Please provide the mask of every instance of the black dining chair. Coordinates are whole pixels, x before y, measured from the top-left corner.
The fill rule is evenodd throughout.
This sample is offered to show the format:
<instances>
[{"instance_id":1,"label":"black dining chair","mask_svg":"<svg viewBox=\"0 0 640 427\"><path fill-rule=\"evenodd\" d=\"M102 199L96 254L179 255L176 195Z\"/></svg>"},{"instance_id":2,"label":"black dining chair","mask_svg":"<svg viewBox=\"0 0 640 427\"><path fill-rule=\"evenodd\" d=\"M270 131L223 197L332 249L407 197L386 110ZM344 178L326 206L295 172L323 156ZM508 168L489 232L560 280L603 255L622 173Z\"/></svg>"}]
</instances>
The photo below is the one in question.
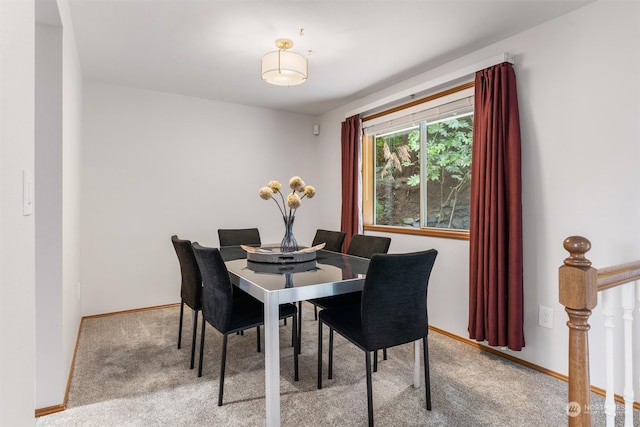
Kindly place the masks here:
<instances>
[{"instance_id":1,"label":"black dining chair","mask_svg":"<svg viewBox=\"0 0 640 427\"><path fill-rule=\"evenodd\" d=\"M180 314L177 349L181 349L181 343L183 322L184 308L185 304L192 309L192 341L191 350L190 369L194 369L194 363L196 340L198 317L202 307L201 297L202 295L202 281L200 273L193 251L190 240L179 239L176 235L172 235L171 240L178 258L181 274L181 286L180 290L181 298Z\"/></svg>"},{"instance_id":2,"label":"black dining chair","mask_svg":"<svg viewBox=\"0 0 640 427\"><path fill-rule=\"evenodd\" d=\"M261 241L259 231L257 228L246 228L242 229L218 229L218 232L220 247L244 245L259 247L261 245Z\"/></svg>"},{"instance_id":3,"label":"black dining chair","mask_svg":"<svg viewBox=\"0 0 640 427\"><path fill-rule=\"evenodd\" d=\"M258 228L243 228L241 229L218 229L219 242L221 247L235 246L244 245L258 247L262 245ZM260 343L258 343L258 351L260 351ZM244 330L238 333L240 334L244 334ZM258 328L258 337L259 335L259 326Z\"/></svg>"},{"instance_id":4,"label":"black dining chair","mask_svg":"<svg viewBox=\"0 0 640 427\"><path fill-rule=\"evenodd\" d=\"M391 243L391 239L387 237L374 236L370 235L354 234L347 249L347 254L364 258L370 258L375 254L380 254L387 253Z\"/></svg>"},{"instance_id":5,"label":"black dining chair","mask_svg":"<svg viewBox=\"0 0 640 427\"><path fill-rule=\"evenodd\" d=\"M335 252L342 252L342 248L346 235L344 232L337 231L333 231L322 229L317 229L316 233L312 242L312 246L318 245L322 243L326 243L323 249Z\"/></svg>"},{"instance_id":6,"label":"black dining chair","mask_svg":"<svg viewBox=\"0 0 640 427\"><path fill-rule=\"evenodd\" d=\"M357 256L370 259L375 254L387 254L392 239L385 237L357 234L352 237L346 253L349 255ZM361 292L355 292L351 293L319 298L309 300L314 306L316 321L318 317L317 311L318 307L322 309L330 308L348 304L358 304L360 301Z\"/></svg>"},{"instance_id":7,"label":"black dining chair","mask_svg":"<svg viewBox=\"0 0 640 427\"><path fill-rule=\"evenodd\" d=\"M391 238L377 236L356 234L352 238L347 249L347 254L364 258L370 258L376 254L386 254L390 246ZM362 291L308 300L314 305L314 314L316 321L318 318L318 308L323 309L339 307L346 305L360 305ZM377 372L378 360L378 355L376 351L374 362L374 372ZM383 359L387 361L387 349L383 348Z\"/></svg>"},{"instance_id":8,"label":"black dining chair","mask_svg":"<svg viewBox=\"0 0 640 427\"><path fill-rule=\"evenodd\" d=\"M202 322L198 377L202 376L202 365L203 361L206 323L208 323L223 335L218 398L218 406L222 406L228 335L254 327L258 327L264 323L264 308L261 302L252 298L247 298L234 291L225 263L217 248L204 247L195 242L192 246L202 277L203 285L203 301L202 308L204 321ZM292 304L281 304L279 315L281 319L293 317L293 326L292 330L294 347L294 379L298 382L298 363L296 306Z\"/></svg>"},{"instance_id":9,"label":"black dining chair","mask_svg":"<svg viewBox=\"0 0 640 427\"><path fill-rule=\"evenodd\" d=\"M343 243L346 236L344 232L321 229L317 229L316 233L312 242L311 246L315 246L320 244L325 243L324 250L336 252L341 252ZM302 331L302 301L298 301L298 338L300 341L298 348L301 349ZM317 321L317 308L314 304L315 318Z\"/></svg>"},{"instance_id":10,"label":"black dining chair","mask_svg":"<svg viewBox=\"0 0 640 427\"><path fill-rule=\"evenodd\" d=\"M365 359L369 426L374 426L372 391L371 359L370 354L378 350L412 342L422 338L423 346L426 409L431 410L430 376L429 371L427 293L429 278L438 253L435 249L425 251L403 254L378 254L372 256L366 276L360 306L349 305L321 310L319 314L318 351L318 389L322 389L322 351L323 325L327 325L329 329L328 379L333 379L333 331L338 333L365 352Z\"/></svg>"}]
</instances>

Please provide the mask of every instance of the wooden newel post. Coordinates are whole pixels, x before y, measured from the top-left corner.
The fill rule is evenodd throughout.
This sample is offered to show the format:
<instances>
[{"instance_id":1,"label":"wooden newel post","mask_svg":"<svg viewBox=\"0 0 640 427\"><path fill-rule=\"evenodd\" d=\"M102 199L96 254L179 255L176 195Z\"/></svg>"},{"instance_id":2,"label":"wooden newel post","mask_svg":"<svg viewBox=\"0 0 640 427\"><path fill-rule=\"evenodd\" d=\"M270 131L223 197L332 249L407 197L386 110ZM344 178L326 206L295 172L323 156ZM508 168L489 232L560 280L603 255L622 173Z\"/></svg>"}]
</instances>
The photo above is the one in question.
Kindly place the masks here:
<instances>
[{"instance_id":1,"label":"wooden newel post","mask_svg":"<svg viewBox=\"0 0 640 427\"><path fill-rule=\"evenodd\" d=\"M588 239L580 236L572 236L564 240L564 248L569 252L570 256L564 260L564 265L559 268L559 302L564 305L569 318L567 325L569 329L569 387L567 411L569 427L579 427L591 426L588 333L590 328L588 321L592 310L597 304L597 270L591 267L591 262L585 258L585 253L590 250L591 244Z\"/></svg>"}]
</instances>

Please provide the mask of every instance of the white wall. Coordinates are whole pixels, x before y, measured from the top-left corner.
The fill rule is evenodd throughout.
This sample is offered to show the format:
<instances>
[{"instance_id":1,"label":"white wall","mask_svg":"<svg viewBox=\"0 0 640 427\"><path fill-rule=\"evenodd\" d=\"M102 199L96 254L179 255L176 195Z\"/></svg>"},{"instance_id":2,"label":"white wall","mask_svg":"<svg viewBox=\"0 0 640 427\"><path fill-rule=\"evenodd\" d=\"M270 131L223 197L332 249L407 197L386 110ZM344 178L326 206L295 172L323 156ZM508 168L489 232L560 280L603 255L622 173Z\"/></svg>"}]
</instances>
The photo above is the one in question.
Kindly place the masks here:
<instances>
[{"instance_id":1,"label":"white wall","mask_svg":"<svg viewBox=\"0 0 640 427\"><path fill-rule=\"evenodd\" d=\"M25 0L17 2L0 1L0 343L0 424L10 426L33 425L35 394L35 242L34 215L23 216L22 170L26 169L34 173L34 52L35 40L34 1Z\"/></svg>"},{"instance_id":2,"label":"white wall","mask_svg":"<svg viewBox=\"0 0 640 427\"><path fill-rule=\"evenodd\" d=\"M37 23L36 30L35 97L36 101L35 130L35 196L38 202L38 212L35 218L36 248L36 380L38 385L36 389L36 403L39 408L61 403L63 398L67 367L63 365L61 312L63 308L62 267L62 26ZM61 394L43 384L56 384ZM45 2L36 2L36 12Z\"/></svg>"},{"instance_id":3,"label":"white wall","mask_svg":"<svg viewBox=\"0 0 640 427\"><path fill-rule=\"evenodd\" d=\"M596 268L640 258L640 195L637 184L640 180L640 128L640 19L638 2L601 1L590 5L353 103L323 116L320 123L325 132L320 143L339 140L339 123L348 112L489 58L506 51L515 54L522 137L523 183L525 335L526 347L522 352L510 352L515 356L560 373L567 373L567 317L558 301L558 268L567 255L562 246L563 239L571 235L584 235L592 241L592 249L587 255ZM439 251L429 293L430 324L467 338L468 304L468 242L393 234L390 252L436 247ZM592 384L604 387L602 318L598 307L591 318ZM538 308L541 304L554 309L554 328L550 330L538 326ZM339 148L326 155L325 166L334 165L338 171ZM640 341L640 319L636 316L636 341ZM640 371L640 358L636 357L634 372ZM617 378L616 389L621 393L621 380Z\"/></svg>"},{"instance_id":4,"label":"white wall","mask_svg":"<svg viewBox=\"0 0 640 427\"><path fill-rule=\"evenodd\" d=\"M259 227L263 242L280 242L284 233L284 226L274 202L259 199L258 189L275 179L286 185L291 176L299 175L309 184L315 184L319 193L312 200L305 200L298 211L294 232L300 243L310 243L319 220L319 210L325 202L341 196L324 190L325 174L317 159L322 149L312 131L313 117L85 81L84 89L84 127L82 163L81 286L83 315L87 315L178 302L180 278L176 255L169 239L172 234L207 245L218 246L217 228ZM322 221L327 226L339 227L339 220L333 223Z\"/></svg>"},{"instance_id":5,"label":"white wall","mask_svg":"<svg viewBox=\"0 0 640 427\"><path fill-rule=\"evenodd\" d=\"M63 403L80 321L79 268L79 204L81 127L82 113L82 79L68 3L62 0L49 0L36 3L36 18L43 21L36 24L36 119L35 176L36 196L39 202L36 217L36 391L36 408L41 409Z\"/></svg>"},{"instance_id":6,"label":"white wall","mask_svg":"<svg viewBox=\"0 0 640 427\"><path fill-rule=\"evenodd\" d=\"M62 239L62 288L63 294L62 301L63 307L61 315L62 325L62 337L63 367L67 373L72 361L81 318L81 310L79 289L80 277L80 186L81 182L80 169L82 137L82 76L69 7L67 0L57 0L63 31L63 64L62 135L63 139L62 154ZM65 390L56 385L59 394ZM65 376L64 387L67 379Z\"/></svg>"}]
</instances>

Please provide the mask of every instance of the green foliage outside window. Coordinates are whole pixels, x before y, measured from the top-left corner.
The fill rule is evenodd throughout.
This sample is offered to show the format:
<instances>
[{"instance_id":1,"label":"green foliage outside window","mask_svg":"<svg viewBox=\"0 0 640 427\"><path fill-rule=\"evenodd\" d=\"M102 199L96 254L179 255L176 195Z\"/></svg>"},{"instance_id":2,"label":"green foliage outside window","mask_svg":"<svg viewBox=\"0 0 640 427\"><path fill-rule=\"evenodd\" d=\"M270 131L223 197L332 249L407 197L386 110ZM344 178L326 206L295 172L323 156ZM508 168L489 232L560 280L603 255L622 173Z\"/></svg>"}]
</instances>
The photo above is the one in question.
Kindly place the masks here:
<instances>
[{"instance_id":1,"label":"green foliage outside window","mask_svg":"<svg viewBox=\"0 0 640 427\"><path fill-rule=\"evenodd\" d=\"M408 227L430 227L456 229L469 229L469 190L471 175L471 159L473 123L473 113L469 113L430 123L423 123L398 131L375 137L376 151L375 165L376 169L375 190L375 224ZM421 147L425 147L426 153L421 157ZM421 168L421 158L424 163Z\"/></svg>"},{"instance_id":2,"label":"green foliage outside window","mask_svg":"<svg viewBox=\"0 0 640 427\"><path fill-rule=\"evenodd\" d=\"M375 138L376 150L375 163L376 167L375 198L375 221L376 225L409 226L419 226L420 210L420 193L409 184L409 180L420 174L420 130L415 126L407 129L389 134L379 136Z\"/></svg>"}]
</instances>

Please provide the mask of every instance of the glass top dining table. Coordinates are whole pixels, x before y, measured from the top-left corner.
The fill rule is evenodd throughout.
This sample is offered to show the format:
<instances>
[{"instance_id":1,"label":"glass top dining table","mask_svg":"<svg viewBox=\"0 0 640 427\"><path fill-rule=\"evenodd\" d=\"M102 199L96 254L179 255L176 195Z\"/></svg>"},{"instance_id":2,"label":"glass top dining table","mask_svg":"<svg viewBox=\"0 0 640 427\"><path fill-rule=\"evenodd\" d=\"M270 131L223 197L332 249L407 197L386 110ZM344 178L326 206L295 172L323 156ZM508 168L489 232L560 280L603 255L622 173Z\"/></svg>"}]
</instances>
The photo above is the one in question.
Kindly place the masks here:
<instances>
[{"instance_id":1,"label":"glass top dining table","mask_svg":"<svg viewBox=\"0 0 640 427\"><path fill-rule=\"evenodd\" d=\"M357 291L362 290L364 279L369 263L369 259L323 250L316 251L316 259L298 263L266 263L249 261L245 250L238 246L222 247L220 251L234 284L264 303L267 294L272 293L276 295L280 304Z\"/></svg>"},{"instance_id":2,"label":"glass top dining table","mask_svg":"<svg viewBox=\"0 0 640 427\"><path fill-rule=\"evenodd\" d=\"M233 284L264 303L265 357L265 380L266 426L280 426L280 386L279 305L285 303L293 303L310 299L359 291L363 289L365 276L369 263L369 259L323 250L317 251L315 260L298 263L260 263L247 260L247 252L239 246L221 247L220 252L224 260ZM414 366L414 383L417 387L420 381L419 362L420 351L416 351L416 360Z\"/></svg>"}]
</instances>

